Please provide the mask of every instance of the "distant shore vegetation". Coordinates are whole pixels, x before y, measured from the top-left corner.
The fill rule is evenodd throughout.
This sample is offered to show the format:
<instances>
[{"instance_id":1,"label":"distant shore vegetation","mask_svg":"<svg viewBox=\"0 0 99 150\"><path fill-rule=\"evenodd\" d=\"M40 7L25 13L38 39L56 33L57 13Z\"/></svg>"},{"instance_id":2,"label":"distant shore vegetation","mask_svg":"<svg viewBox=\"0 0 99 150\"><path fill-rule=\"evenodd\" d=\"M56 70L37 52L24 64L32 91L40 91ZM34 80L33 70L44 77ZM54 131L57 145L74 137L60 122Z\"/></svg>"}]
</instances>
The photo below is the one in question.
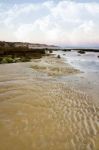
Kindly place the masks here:
<instances>
[{"instance_id":1,"label":"distant shore vegetation","mask_svg":"<svg viewBox=\"0 0 99 150\"><path fill-rule=\"evenodd\" d=\"M27 62L31 61L31 59L28 55L27 57L25 56L21 56L17 57L19 56L8 55L6 56L4 56L0 57L0 64L8 63L12 63L23 62Z\"/></svg>"},{"instance_id":2,"label":"distant shore vegetation","mask_svg":"<svg viewBox=\"0 0 99 150\"><path fill-rule=\"evenodd\" d=\"M31 50L27 48L23 47L17 47L19 48L12 47L14 48L5 47L7 48L1 48L0 46L0 61L1 65L3 63L11 63L24 62L28 62L32 60L30 59L34 59L41 58L44 54L45 56L45 51L44 49L36 50L32 49L34 50L31 49Z\"/></svg>"},{"instance_id":3,"label":"distant shore vegetation","mask_svg":"<svg viewBox=\"0 0 99 150\"><path fill-rule=\"evenodd\" d=\"M23 44L25 43L14 43L6 42L8 43L4 42L0 42L0 64L7 63L11 63L24 62L28 62L32 60L32 59L36 59L40 58L45 55L48 54L48 50L50 54L51 52L52 54L52 49L50 49L39 47L38 48L36 47L30 48L26 45ZM19 44L21 45L19 46L18 44Z\"/></svg>"}]
</instances>

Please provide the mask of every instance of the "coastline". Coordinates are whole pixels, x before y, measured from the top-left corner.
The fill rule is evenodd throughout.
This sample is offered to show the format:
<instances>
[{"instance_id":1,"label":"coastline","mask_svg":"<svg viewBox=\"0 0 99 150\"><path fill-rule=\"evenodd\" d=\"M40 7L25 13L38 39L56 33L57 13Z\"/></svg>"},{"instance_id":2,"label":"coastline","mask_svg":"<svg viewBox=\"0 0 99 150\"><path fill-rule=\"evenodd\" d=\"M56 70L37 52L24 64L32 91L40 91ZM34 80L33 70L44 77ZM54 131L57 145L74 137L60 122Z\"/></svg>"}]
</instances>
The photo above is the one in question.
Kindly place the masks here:
<instances>
[{"instance_id":1,"label":"coastline","mask_svg":"<svg viewBox=\"0 0 99 150\"><path fill-rule=\"evenodd\" d=\"M47 74L49 76L57 76L55 77L60 76L64 76L76 74L81 72L77 69L76 69L70 65L68 64L70 63L65 63L63 59L58 59L60 58L55 57L55 55L51 54L53 55L47 56L46 56L42 58L38 61L38 59L36 62L32 62L31 68L36 71Z\"/></svg>"},{"instance_id":2,"label":"coastline","mask_svg":"<svg viewBox=\"0 0 99 150\"><path fill-rule=\"evenodd\" d=\"M71 67L68 63L64 63L62 59L54 58L54 56L50 56L48 57L44 57L40 59L34 60L32 62L26 63L4 64L0 65L0 149L5 150L6 148L11 149L15 147L19 150L29 150L36 149L34 150L42 149L40 150L48 149L54 150L75 149L86 149L99 150L98 138L99 140L99 130L98 117L99 107L93 102L92 98L85 93L80 90L76 90L74 85L73 87L65 82L67 81L61 82L61 76L79 75L80 71ZM5 140L7 141L5 145Z\"/></svg>"}]
</instances>

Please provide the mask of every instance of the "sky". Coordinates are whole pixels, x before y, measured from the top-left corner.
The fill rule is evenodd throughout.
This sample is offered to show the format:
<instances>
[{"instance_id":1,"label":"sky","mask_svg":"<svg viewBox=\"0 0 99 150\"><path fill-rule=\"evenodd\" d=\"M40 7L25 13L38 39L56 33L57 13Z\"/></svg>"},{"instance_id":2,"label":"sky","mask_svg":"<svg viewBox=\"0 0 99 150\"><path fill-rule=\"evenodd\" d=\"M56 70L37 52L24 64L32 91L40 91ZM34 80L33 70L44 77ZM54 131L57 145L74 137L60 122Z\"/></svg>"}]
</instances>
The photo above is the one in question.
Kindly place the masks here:
<instances>
[{"instance_id":1,"label":"sky","mask_svg":"<svg viewBox=\"0 0 99 150\"><path fill-rule=\"evenodd\" d=\"M3 41L17 41L24 42L39 43L52 44L61 46L72 47L99 47L99 0L0 0L0 40Z\"/></svg>"}]
</instances>

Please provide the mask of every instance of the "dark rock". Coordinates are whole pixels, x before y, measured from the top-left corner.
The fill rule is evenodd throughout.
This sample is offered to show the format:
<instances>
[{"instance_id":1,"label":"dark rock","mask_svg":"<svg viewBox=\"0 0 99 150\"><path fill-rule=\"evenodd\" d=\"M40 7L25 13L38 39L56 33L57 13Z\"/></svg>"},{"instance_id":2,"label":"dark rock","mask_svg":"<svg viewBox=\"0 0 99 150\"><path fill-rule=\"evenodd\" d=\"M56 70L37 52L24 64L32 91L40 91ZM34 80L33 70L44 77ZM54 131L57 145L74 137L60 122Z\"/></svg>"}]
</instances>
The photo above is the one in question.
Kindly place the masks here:
<instances>
[{"instance_id":1,"label":"dark rock","mask_svg":"<svg viewBox=\"0 0 99 150\"><path fill-rule=\"evenodd\" d=\"M61 51L68 52L66 51L71 51L71 49L64 49Z\"/></svg>"},{"instance_id":2,"label":"dark rock","mask_svg":"<svg viewBox=\"0 0 99 150\"><path fill-rule=\"evenodd\" d=\"M53 53L53 50L51 49L49 49L49 53Z\"/></svg>"},{"instance_id":3,"label":"dark rock","mask_svg":"<svg viewBox=\"0 0 99 150\"><path fill-rule=\"evenodd\" d=\"M57 57L57 58L61 58L59 54Z\"/></svg>"},{"instance_id":4,"label":"dark rock","mask_svg":"<svg viewBox=\"0 0 99 150\"><path fill-rule=\"evenodd\" d=\"M79 50L78 53L83 54L85 54L85 51L83 50Z\"/></svg>"}]
</instances>

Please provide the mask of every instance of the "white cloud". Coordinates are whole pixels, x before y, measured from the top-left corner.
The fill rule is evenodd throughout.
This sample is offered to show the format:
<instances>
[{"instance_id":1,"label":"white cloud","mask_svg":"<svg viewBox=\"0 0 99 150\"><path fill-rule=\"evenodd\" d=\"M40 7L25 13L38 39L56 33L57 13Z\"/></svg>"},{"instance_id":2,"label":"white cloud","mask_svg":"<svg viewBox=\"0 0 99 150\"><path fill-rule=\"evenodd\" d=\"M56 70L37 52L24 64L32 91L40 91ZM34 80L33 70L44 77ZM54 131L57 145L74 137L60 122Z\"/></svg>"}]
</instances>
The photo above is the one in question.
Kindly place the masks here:
<instances>
[{"instance_id":1,"label":"white cloud","mask_svg":"<svg viewBox=\"0 0 99 150\"><path fill-rule=\"evenodd\" d=\"M50 1L47 1L42 3L32 4L21 4L14 5L11 9L7 9L5 12L1 11L0 13L1 23L4 24L5 31L9 30L12 34L11 35L13 37L12 40L14 39L18 41L39 42L43 43L70 45L82 45L82 43L88 44L93 43L93 45L97 43L99 38L99 28L98 30L99 22L99 3L81 3L69 1L62 0L57 3L56 4L54 0ZM1 40L2 40L2 36L3 34L3 38L7 39L6 34L3 29L0 39ZM27 16L27 13L29 18L25 17L23 21L23 16ZM10 34L9 36L10 38L7 40L11 39ZM29 20L29 23L26 21Z\"/></svg>"}]
</instances>

